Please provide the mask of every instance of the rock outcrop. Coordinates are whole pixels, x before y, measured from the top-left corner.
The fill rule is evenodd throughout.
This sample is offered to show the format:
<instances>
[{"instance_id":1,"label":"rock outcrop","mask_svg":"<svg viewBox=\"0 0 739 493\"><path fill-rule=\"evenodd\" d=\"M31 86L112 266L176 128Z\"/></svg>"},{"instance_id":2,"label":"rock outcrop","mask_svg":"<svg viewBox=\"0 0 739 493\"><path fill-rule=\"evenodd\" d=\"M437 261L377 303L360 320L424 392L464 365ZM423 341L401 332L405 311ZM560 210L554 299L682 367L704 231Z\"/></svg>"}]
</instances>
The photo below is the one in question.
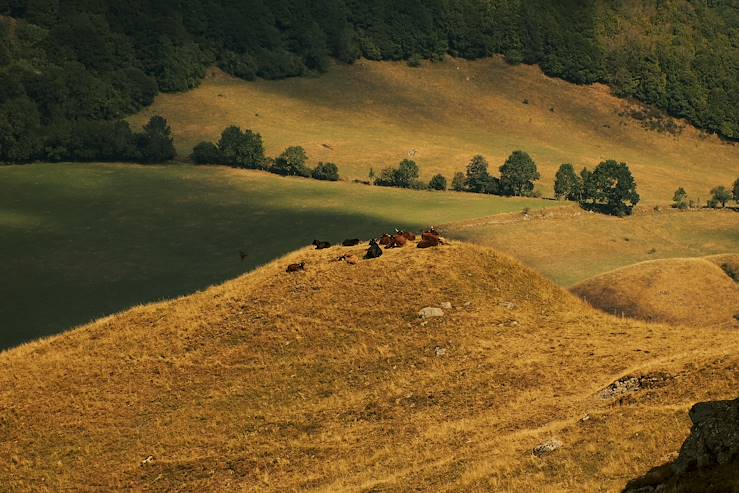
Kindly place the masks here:
<instances>
[{"instance_id":1,"label":"rock outcrop","mask_svg":"<svg viewBox=\"0 0 739 493\"><path fill-rule=\"evenodd\" d=\"M626 493L672 492L739 493L739 398L734 400L697 403L690 411L690 417L693 423L691 434L684 443L677 458L674 462L652 469L644 477L631 481L623 491Z\"/></svg>"}]
</instances>

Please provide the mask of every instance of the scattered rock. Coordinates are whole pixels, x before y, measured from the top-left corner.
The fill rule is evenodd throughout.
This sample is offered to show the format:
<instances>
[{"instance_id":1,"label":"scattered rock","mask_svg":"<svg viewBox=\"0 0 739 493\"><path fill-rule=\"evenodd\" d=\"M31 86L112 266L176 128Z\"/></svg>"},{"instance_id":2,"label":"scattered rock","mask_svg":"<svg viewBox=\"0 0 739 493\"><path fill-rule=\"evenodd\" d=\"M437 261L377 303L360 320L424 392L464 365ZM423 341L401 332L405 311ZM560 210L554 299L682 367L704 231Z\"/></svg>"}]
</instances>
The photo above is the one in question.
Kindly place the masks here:
<instances>
[{"instance_id":1,"label":"scattered rock","mask_svg":"<svg viewBox=\"0 0 739 493\"><path fill-rule=\"evenodd\" d=\"M452 308L452 303L447 301L440 304L440 306L442 309L451 310Z\"/></svg>"},{"instance_id":2,"label":"scattered rock","mask_svg":"<svg viewBox=\"0 0 739 493\"><path fill-rule=\"evenodd\" d=\"M153 463L155 459L152 455L149 455L149 456L142 460L140 464L142 466L148 465Z\"/></svg>"},{"instance_id":3,"label":"scattered rock","mask_svg":"<svg viewBox=\"0 0 739 493\"><path fill-rule=\"evenodd\" d=\"M437 357L440 357L445 355L447 350L446 349L446 348L439 347L437 346L434 351Z\"/></svg>"},{"instance_id":4,"label":"scattered rock","mask_svg":"<svg viewBox=\"0 0 739 493\"><path fill-rule=\"evenodd\" d=\"M425 319L435 317L441 317L445 314L442 309L437 307L425 307L418 312L419 317Z\"/></svg>"},{"instance_id":5,"label":"scattered rock","mask_svg":"<svg viewBox=\"0 0 739 493\"><path fill-rule=\"evenodd\" d=\"M468 307L471 306L472 303L470 302L472 301L468 301L463 304L464 307Z\"/></svg>"},{"instance_id":6,"label":"scattered rock","mask_svg":"<svg viewBox=\"0 0 739 493\"><path fill-rule=\"evenodd\" d=\"M534 456L538 457L542 457L548 455L562 447L562 442L555 438L551 438L540 444L534 448L532 452Z\"/></svg>"},{"instance_id":7,"label":"scattered rock","mask_svg":"<svg viewBox=\"0 0 739 493\"><path fill-rule=\"evenodd\" d=\"M509 326L514 327L518 326L519 324L519 322L515 320L513 320L509 322Z\"/></svg>"},{"instance_id":8,"label":"scattered rock","mask_svg":"<svg viewBox=\"0 0 739 493\"><path fill-rule=\"evenodd\" d=\"M626 376L609 385L601 393L601 398L606 399L620 397L626 394L640 391L646 389L651 389L666 386L674 377L668 373L662 372L656 372L651 374L639 376Z\"/></svg>"},{"instance_id":9,"label":"scattered rock","mask_svg":"<svg viewBox=\"0 0 739 493\"><path fill-rule=\"evenodd\" d=\"M506 309L511 310L517 307L516 306L514 303L507 301L503 301L499 303L500 306Z\"/></svg>"}]
</instances>

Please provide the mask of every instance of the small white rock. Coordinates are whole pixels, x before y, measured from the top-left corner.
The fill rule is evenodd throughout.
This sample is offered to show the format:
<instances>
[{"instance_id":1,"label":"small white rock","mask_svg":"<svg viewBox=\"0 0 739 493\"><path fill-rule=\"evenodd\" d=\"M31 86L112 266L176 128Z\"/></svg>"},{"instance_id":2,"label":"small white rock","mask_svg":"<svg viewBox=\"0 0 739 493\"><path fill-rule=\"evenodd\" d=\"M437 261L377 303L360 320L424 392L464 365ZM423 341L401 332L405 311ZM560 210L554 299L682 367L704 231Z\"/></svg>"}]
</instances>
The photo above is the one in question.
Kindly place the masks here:
<instances>
[{"instance_id":1,"label":"small white rock","mask_svg":"<svg viewBox=\"0 0 739 493\"><path fill-rule=\"evenodd\" d=\"M446 353L446 348L438 347L438 345L435 349L435 353L437 357L440 357L445 355Z\"/></svg>"},{"instance_id":2,"label":"small white rock","mask_svg":"<svg viewBox=\"0 0 739 493\"><path fill-rule=\"evenodd\" d=\"M447 301L440 304L440 306L442 309L451 310L452 308L452 303Z\"/></svg>"},{"instance_id":3,"label":"small white rock","mask_svg":"<svg viewBox=\"0 0 739 493\"><path fill-rule=\"evenodd\" d=\"M445 314L442 309L437 307L425 307L418 312L419 317L425 319L435 317L441 317Z\"/></svg>"}]
</instances>

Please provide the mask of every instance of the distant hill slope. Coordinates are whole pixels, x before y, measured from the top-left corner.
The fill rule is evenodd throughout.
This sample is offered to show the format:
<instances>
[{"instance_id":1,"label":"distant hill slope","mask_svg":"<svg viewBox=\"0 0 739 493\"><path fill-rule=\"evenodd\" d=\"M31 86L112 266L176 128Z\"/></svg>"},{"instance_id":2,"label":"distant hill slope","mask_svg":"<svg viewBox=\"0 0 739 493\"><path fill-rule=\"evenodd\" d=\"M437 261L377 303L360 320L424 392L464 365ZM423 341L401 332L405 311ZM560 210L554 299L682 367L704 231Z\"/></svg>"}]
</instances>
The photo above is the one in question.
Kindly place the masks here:
<instances>
[{"instance_id":1,"label":"distant hill slope","mask_svg":"<svg viewBox=\"0 0 739 493\"><path fill-rule=\"evenodd\" d=\"M666 259L643 262L601 275L577 285L571 290L595 307L611 313L644 320L690 326L714 326L739 328L739 285L715 263L707 259L690 258L686 259ZM722 256L721 264L739 260L739 255Z\"/></svg>"},{"instance_id":2,"label":"distant hill slope","mask_svg":"<svg viewBox=\"0 0 739 493\"><path fill-rule=\"evenodd\" d=\"M542 212L531 212L526 218L520 214L474 219L444 226L445 231L454 238L494 248L513 256L548 278L565 287L571 287L601 274L644 261L665 258L699 257L739 251L739 214L728 210L707 210L683 212L665 208L661 212L640 210L635 216L620 218L589 213L574 207Z\"/></svg>"},{"instance_id":3,"label":"distant hill slope","mask_svg":"<svg viewBox=\"0 0 739 493\"><path fill-rule=\"evenodd\" d=\"M365 247L300 250L229 283L178 300L135 308L63 335L0 353L0 446L0 476L9 491L114 490L179 491L491 491L614 491L661 462L688 436L690 424L685 411L696 401L731 398L739 385L739 341L735 331L712 329L687 331L604 316L511 259L484 248L458 243L435 249L389 250L379 259L351 265L334 259L346 252L361 255ZM550 455L535 457L531 449L552 437L563 445ZM418 319L419 308L451 303L441 318ZM305 273L286 274L287 263L306 261Z\"/></svg>"},{"instance_id":4,"label":"distant hill slope","mask_svg":"<svg viewBox=\"0 0 739 493\"><path fill-rule=\"evenodd\" d=\"M214 69L199 88L186 93L159 95L153 105L131 119L136 125L144 124L152 114L162 114L171 123L180 155L187 155L200 140L216 140L224 127L234 124L261 132L269 154L276 155L289 145L303 145L314 164L321 160L338 163L344 177L366 179L369 170L393 165L412 154L427 181L436 172L451 178L454 172L463 171L473 154L485 154L494 174L513 150L522 149L532 154L543 176L539 186L550 197L555 173L561 163L573 163L577 170L611 158L628 162L636 178L644 203L671 201L674 190L682 185L694 200L706 201L709 190L719 184L730 185L736 178L739 146L723 143L688 126L677 136L645 129L641 122L623 113L640 108L614 96L605 85L579 86L545 76L536 66L510 66L499 57L477 61L453 59L413 69L402 63L358 61L353 66L337 65L321 77L271 81L243 82Z\"/></svg>"}]
</instances>

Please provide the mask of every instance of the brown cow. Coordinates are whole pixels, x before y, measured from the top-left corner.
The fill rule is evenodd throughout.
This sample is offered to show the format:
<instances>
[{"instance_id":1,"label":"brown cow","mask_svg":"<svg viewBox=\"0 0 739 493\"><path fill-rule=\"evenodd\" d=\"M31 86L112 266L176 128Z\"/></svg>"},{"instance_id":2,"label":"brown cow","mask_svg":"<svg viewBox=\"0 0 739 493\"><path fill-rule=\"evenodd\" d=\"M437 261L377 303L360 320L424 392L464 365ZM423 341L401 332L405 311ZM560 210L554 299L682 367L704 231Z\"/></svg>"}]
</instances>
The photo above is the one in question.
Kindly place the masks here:
<instances>
[{"instance_id":1,"label":"brown cow","mask_svg":"<svg viewBox=\"0 0 739 493\"><path fill-rule=\"evenodd\" d=\"M415 241L416 237L416 236L413 232L400 231L396 229L396 236L398 235L402 235L406 240L411 241Z\"/></svg>"},{"instance_id":2,"label":"brown cow","mask_svg":"<svg viewBox=\"0 0 739 493\"><path fill-rule=\"evenodd\" d=\"M421 241L417 244L417 248L426 248L433 247L445 244L438 233L432 227L431 229L423 233Z\"/></svg>"},{"instance_id":3,"label":"brown cow","mask_svg":"<svg viewBox=\"0 0 739 493\"><path fill-rule=\"evenodd\" d=\"M408 241L406 237L401 234L397 234L392 237L391 242L385 247L388 248L401 248L405 246L406 246L407 242Z\"/></svg>"},{"instance_id":4,"label":"brown cow","mask_svg":"<svg viewBox=\"0 0 739 493\"><path fill-rule=\"evenodd\" d=\"M294 263L287 266L286 272L291 273L295 272L304 271L305 269L305 262L301 262L299 263Z\"/></svg>"},{"instance_id":5,"label":"brown cow","mask_svg":"<svg viewBox=\"0 0 739 493\"><path fill-rule=\"evenodd\" d=\"M379 245L381 245L386 246L390 244L393 238L392 236L386 233L383 233L379 241Z\"/></svg>"}]
</instances>

